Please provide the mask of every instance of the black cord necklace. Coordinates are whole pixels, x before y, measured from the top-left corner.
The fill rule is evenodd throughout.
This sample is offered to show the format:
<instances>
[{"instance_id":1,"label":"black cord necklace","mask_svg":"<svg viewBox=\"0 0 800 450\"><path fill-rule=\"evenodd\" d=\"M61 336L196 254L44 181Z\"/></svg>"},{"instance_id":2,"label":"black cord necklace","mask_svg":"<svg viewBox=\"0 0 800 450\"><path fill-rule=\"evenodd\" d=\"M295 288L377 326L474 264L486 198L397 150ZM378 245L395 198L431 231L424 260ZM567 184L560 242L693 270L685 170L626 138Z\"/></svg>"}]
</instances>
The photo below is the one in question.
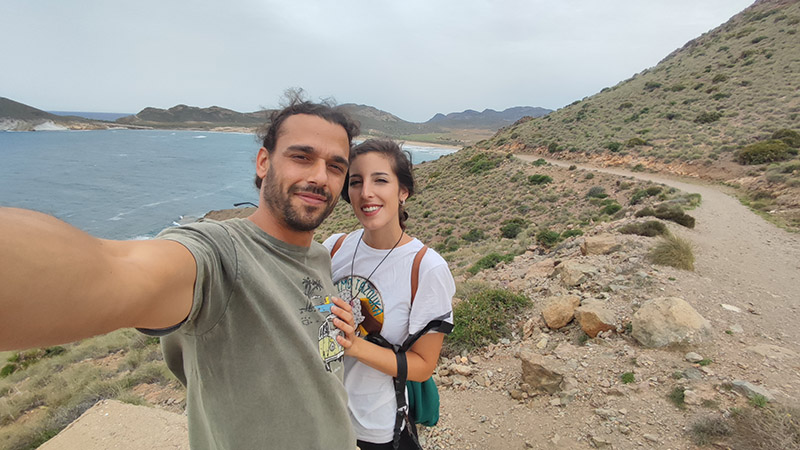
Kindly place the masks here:
<instances>
[{"instance_id":1,"label":"black cord necklace","mask_svg":"<svg viewBox=\"0 0 800 450\"><path fill-rule=\"evenodd\" d=\"M355 296L353 292L354 278L354 264L356 256L359 246L362 241L363 235L364 233L362 232L357 243L352 259L351 264L351 274L350 279L351 285L350 287L351 299L355 300ZM402 239L404 235L404 230L403 230L400 237L394 245L375 267L372 271L366 278L366 282L370 282L369 281L371 277L397 246Z\"/></svg>"}]
</instances>

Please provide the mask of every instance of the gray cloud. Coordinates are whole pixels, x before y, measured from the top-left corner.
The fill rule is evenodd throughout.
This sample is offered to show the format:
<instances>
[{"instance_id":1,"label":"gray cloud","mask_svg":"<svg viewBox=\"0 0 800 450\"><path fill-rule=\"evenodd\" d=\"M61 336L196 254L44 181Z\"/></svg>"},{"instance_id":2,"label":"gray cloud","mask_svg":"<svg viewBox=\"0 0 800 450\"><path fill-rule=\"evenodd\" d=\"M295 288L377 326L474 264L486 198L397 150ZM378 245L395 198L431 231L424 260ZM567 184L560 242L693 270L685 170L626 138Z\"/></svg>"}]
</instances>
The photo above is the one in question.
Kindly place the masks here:
<instances>
[{"instance_id":1,"label":"gray cloud","mask_svg":"<svg viewBox=\"0 0 800 450\"><path fill-rule=\"evenodd\" d=\"M6 0L0 38L5 43L0 81L2 95L43 109L136 112L146 106L169 107L179 103L201 106L219 105L245 112L275 105L286 87L302 86L314 97L333 96L340 101L369 104L414 121L425 121L437 112L530 105L554 109L594 93L652 65L689 40L717 26L750 4L750 0L619 0L505 1L463 0L383 2L362 0L322 1L168 1L111 2L91 0L81 2Z\"/></svg>"}]
</instances>

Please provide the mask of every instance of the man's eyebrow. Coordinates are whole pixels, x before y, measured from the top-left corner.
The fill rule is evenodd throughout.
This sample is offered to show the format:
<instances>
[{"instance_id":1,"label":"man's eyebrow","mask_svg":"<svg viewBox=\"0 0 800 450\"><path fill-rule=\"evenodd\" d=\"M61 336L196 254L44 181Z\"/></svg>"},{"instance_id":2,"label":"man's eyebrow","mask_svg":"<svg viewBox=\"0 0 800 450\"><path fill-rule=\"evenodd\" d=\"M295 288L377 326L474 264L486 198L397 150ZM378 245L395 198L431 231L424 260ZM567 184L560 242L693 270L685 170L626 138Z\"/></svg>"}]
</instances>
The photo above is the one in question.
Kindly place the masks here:
<instances>
[{"instance_id":1,"label":"man's eyebrow","mask_svg":"<svg viewBox=\"0 0 800 450\"><path fill-rule=\"evenodd\" d=\"M305 145L290 145L287 149L291 151L298 151L308 155L312 155L316 153L316 151L313 147ZM349 163L348 159L341 156L335 156L331 159L336 163L343 165L345 169L349 169Z\"/></svg>"}]
</instances>

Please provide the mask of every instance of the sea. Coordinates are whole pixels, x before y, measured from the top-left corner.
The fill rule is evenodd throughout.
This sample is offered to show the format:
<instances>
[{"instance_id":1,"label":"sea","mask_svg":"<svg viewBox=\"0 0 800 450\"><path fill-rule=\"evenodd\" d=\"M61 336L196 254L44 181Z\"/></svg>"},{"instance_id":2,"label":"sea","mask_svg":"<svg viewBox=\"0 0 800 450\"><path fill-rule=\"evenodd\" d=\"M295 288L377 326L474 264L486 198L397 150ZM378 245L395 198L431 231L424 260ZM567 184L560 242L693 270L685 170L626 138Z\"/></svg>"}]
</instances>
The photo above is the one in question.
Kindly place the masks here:
<instances>
[{"instance_id":1,"label":"sea","mask_svg":"<svg viewBox=\"0 0 800 450\"><path fill-rule=\"evenodd\" d=\"M253 183L255 156L260 145L253 134L225 133L197 131L138 130L115 129L84 131L0 132L0 206L20 207L47 213L67 222L95 236L110 239L149 239L166 227L193 221L212 210L233 208L234 204L244 202L258 203L258 193ZM434 160L457 149L407 145L403 148L411 151L413 163Z\"/></svg>"}]
</instances>

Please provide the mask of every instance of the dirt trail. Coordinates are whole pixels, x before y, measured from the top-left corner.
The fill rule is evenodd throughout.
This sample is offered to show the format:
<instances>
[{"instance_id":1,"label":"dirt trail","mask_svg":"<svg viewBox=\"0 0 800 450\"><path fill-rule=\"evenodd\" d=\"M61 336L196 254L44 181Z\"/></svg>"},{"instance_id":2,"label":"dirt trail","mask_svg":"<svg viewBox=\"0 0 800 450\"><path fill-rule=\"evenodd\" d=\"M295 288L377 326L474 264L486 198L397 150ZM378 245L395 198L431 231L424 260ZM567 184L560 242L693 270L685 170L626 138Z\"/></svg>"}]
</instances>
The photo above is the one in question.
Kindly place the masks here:
<instances>
[{"instance_id":1,"label":"dirt trail","mask_svg":"<svg viewBox=\"0 0 800 450\"><path fill-rule=\"evenodd\" d=\"M627 171L623 169L578 165L581 169L597 171L665 184L687 192L702 194L702 205L690 213L698 220L696 228L682 232L682 237L688 238L695 245L696 271L708 283L702 286L690 284L682 289L707 300L734 305L746 310L751 308L760 315L757 322L768 338L782 340L797 352L800 341L800 327L796 326L795 314L800 306L800 235L791 233L776 227L755 214L733 197L725 187L706 184L698 180L677 179L661 175ZM528 155L515 155L522 160L532 161L540 157ZM574 163L550 160L551 164L566 167Z\"/></svg>"}]
</instances>

